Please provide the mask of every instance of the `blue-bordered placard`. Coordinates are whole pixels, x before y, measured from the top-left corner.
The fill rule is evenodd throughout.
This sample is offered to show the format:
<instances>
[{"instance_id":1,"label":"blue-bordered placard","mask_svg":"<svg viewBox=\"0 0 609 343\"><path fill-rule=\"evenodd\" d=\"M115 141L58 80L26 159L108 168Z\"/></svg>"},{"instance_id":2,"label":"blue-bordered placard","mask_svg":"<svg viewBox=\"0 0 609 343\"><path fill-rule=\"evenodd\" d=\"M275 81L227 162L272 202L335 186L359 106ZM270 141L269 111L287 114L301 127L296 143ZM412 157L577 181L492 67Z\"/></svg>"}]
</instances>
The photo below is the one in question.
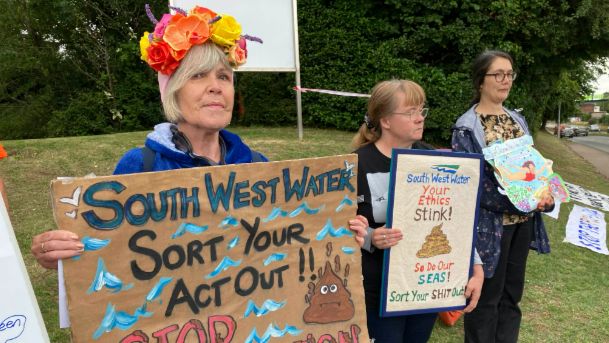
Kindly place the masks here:
<instances>
[{"instance_id":1,"label":"blue-bordered placard","mask_svg":"<svg viewBox=\"0 0 609 343\"><path fill-rule=\"evenodd\" d=\"M478 207L481 190L481 179L484 164L483 155L429 150L394 149L392 154L386 227L402 229L403 238L397 245L385 251L381 292L380 315L384 317L462 309L466 306L465 288L472 272L475 238L475 229L478 218Z\"/></svg>"}]
</instances>

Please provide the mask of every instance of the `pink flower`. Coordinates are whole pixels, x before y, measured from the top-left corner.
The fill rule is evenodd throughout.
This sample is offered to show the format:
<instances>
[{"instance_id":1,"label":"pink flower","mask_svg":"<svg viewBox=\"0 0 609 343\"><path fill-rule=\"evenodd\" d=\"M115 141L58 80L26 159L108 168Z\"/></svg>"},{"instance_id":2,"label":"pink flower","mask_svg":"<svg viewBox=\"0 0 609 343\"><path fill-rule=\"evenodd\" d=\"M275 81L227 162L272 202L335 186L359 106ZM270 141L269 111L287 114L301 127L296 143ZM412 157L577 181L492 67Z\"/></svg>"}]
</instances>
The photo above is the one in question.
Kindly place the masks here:
<instances>
[{"instance_id":1,"label":"pink flower","mask_svg":"<svg viewBox=\"0 0 609 343\"><path fill-rule=\"evenodd\" d=\"M228 57L229 63L234 64L232 65L238 66L245 63L246 61L247 54L245 50L241 49L238 45L234 45L229 49L228 53Z\"/></svg>"},{"instance_id":2,"label":"pink flower","mask_svg":"<svg viewBox=\"0 0 609 343\"><path fill-rule=\"evenodd\" d=\"M168 13L165 13L162 18L157 24L155 27L154 34L154 38L161 39L168 24L172 17L172 15Z\"/></svg>"},{"instance_id":3,"label":"pink flower","mask_svg":"<svg viewBox=\"0 0 609 343\"><path fill-rule=\"evenodd\" d=\"M236 45L237 45L245 52L245 56L247 59L247 48L246 39L242 37L240 39L236 41Z\"/></svg>"}]
</instances>

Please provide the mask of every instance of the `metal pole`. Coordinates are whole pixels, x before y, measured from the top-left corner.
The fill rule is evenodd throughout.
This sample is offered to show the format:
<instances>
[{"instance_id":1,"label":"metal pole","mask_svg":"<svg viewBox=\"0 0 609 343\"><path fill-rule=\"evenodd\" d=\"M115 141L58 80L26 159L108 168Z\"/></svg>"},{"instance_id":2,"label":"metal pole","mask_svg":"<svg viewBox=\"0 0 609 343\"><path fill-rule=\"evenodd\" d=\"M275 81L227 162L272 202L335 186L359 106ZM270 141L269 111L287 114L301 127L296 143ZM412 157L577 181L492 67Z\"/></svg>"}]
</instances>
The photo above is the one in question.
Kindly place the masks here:
<instances>
[{"instance_id":1,"label":"metal pole","mask_svg":"<svg viewBox=\"0 0 609 343\"><path fill-rule=\"evenodd\" d=\"M561 110L561 103L559 100L558 107L558 123L557 134L558 138L560 138L561 128L560 122Z\"/></svg>"},{"instance_id":2,"label":"metal pole","mask_svg":"<svg viewBox=\"0 0 609 343\"><path fill-rule=\"evenodd\" d=\"M297 0L292 0L293 12L294 38L294 47L295 73L295 79L296 85L299 89L301 86L300 73L299 50L298 31L297 8ZM303 139L303 132L302 111L302 107L301 92L297 90L296 94L297 114L297 120L298 138L301 142Z\"/></svg>"}]
</instances>

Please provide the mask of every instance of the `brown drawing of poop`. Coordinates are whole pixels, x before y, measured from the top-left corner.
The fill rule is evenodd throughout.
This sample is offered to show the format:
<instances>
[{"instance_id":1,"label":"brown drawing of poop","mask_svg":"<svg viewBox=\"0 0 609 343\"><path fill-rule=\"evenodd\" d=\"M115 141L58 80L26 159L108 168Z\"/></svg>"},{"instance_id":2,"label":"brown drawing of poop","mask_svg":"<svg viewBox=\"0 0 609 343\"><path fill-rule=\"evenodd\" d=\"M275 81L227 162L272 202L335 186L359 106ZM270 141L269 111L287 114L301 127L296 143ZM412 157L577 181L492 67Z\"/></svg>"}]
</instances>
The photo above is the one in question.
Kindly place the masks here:
<instances>
[{"instance_id":1,"label":"brown drawing of poop","mask_svg":"<svg viewBox=\"0 0 609 343\"><path fill-rule=\"evenodd\" d=\"M304 299L309 303L309 307L304 311L303 318L304 322L308 324L313 323L323 324L342 321L347 321L353 318L355 309L351 299L351 295L346 286L346 278L344 284L336 273L332 269L330 262L328 260L325 265L325 270L318 280L317 284L309 283L309 293ZM340 264L337 260L337 272L340 268Z\"/></svg>"},{"instance_id":2,"label":"brown drawing of poop","mask_svg":"<svg viewBox=\"0 0 609 343\"><path fill-rule=\"evenodd\" d=\"M449 244L446 234L442 232L441 228L443 224L442 223L432 228L431 233L427 235L424 242L422 248L415 254L419 258L427 258L431 257L450 253L452 249Z\"/></svg>"}]
</instances>

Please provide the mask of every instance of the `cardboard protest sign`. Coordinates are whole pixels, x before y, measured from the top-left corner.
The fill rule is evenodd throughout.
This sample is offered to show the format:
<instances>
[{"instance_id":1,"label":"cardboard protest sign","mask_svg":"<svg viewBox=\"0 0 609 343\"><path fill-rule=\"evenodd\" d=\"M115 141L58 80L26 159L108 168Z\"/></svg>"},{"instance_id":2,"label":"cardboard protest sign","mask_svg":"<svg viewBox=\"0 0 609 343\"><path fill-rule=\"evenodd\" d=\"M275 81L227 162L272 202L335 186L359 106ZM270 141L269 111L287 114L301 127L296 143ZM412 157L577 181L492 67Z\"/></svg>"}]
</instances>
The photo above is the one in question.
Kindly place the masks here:
<instances>
[{"instance_id":1,"label":"cardboard protest sign","mask_svg":"<svg viewBox=\"0 0 609 343\"><path fill-rule=\"evenodd\" d=\"M53 181L52 190L55 219L59 227L79 233L86 250L79 259L64 261L69 313L75 342L267 342L273 341L308 342L314 341L367 342L360 250L346 224L355 215L357 155L345 155L321 158L188 169L163 172Z\"/></svg>"},{"instance_id":2,"label":"cardboard protest sign","mask_svg":"<svg viewBox=\"0 0 609 343\"><path fill-rule=\"evenodd\" d=\"M564 241L593 251L605 255L609 255L609 251L607 247L606 238L606 223L604 217L604 213L596 210L574 205L569 217L566 227L566 233Z\"/></svg>"},{"instance_id":3,"label":"cardboard protest sign","mask_svg":"<svg viewBox=\"0 0 609 343\"><path fill-rule=\"evenodd\" d=\"M400 228L404 237L398 244L385 252L385 261L383 273L383 287L381 295L381 316L392 316L429 312L436 312L463 308L466 303L464 292L471 273L475 227L477 221L481 174L483 165L482 155L446 152L403 149L394 149L392 156L387 227Z\"/></svg>"},{"instance_id":4,"label":"cardboard protest sign","mask_svg":"<svg viewBox=\"0 0 609 343\"><path fill-rule=\"evenodd\" d=\"M539 202L546 197L552 196L555 201L563 203L570 200L568 191L561 177L552 171L552 161L544 158L533 146L533 140L529 134L524 136L495 144L483 149L484 157L496 170L495 174L506 194L515 207L524 212L530 212L536 209Z\"/></svg>"},{"instance_id":5,"label":"cardboard protest sign","mask_svg":"<svg viewBox=\"0 0 609 343\"><path fill-rule=\"evenodd\" d=\"M50 342L34 293L10 220L1 192L0 193L0 268L4 280L0 284L0 342L25 343Z\"/></svg>"}]
</instances>

